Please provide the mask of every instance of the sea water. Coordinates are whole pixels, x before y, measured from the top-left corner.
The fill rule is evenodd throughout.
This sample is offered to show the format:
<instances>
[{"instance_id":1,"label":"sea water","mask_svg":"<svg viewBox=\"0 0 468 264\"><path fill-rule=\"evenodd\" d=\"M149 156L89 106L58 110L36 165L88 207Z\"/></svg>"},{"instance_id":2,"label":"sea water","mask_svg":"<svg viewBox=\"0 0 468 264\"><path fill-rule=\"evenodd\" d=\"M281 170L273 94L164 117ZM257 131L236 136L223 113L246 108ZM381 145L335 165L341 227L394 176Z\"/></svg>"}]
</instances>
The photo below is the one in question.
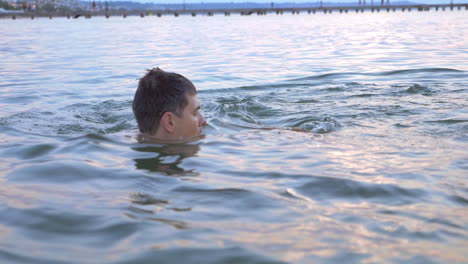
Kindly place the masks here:
<instances>
[{"instance_id":1,"label":"sea water","mask_svg":"<svg viewBox=\"0 0 468 264\"><path fill-rule=\"evenodd\" d=\"M0 20L0 263L467 263L468 229L468 14L465 10L413 12L350 13L249 16L216 16L110 17ZM195 83L207 123L202 139L186 144L149 144L136 142L137 129L131 109L132 99L140 77L153 66L183 74Z\"/></svg>"}]
</instances>

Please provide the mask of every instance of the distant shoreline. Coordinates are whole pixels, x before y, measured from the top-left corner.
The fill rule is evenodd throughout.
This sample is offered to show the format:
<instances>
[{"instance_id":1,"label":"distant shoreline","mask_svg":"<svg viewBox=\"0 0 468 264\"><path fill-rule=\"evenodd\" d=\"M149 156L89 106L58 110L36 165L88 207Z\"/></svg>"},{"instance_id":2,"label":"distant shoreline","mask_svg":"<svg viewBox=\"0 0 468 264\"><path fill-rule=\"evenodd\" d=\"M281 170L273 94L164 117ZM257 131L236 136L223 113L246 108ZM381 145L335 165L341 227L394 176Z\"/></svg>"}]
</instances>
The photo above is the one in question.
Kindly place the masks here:
<instances>
[{"instance_id":1,"label":"distant shoreline","mask_svg":"<svg viewBox=\"0 0 468 264\"><path fill-rule=\"evenodd\" d=\"M138 16L142 17L149 16L165 16L170 15L172 16L187 15L195 16L200 15L208 15L206 16L221 15L229 16L232 14L238 14L243 16L254 15L258 15L275 14L279 15L286 14L296 14L305 13L309 14L322 13L327 13L370 12L393 12L400 11L404 12L419 11L419 12L432 10L439 11L468 10L468 3L460 4L424 4L402 5L368 5L328 6L293 8L261 8L207 9L196 9L156 10L112 10L102 11L52 12L48 13L40 12L0 12L0 18L26 18L47 17L51 18L56 17L78 18L82 17L89 18L99 16L112 17L119 16L123 17L132 16Z\"/></svg>"}]
</instances>

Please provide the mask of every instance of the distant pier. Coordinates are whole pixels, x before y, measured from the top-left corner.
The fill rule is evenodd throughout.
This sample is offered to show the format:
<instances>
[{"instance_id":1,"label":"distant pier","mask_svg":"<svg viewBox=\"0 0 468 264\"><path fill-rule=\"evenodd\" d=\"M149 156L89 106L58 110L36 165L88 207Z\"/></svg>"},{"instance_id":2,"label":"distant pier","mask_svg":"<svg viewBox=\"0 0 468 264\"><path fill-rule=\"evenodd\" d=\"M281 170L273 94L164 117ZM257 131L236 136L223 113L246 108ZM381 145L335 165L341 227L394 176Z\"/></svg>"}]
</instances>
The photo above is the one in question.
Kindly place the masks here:
<instances>
[{"instance_id":1,"label":"distant pier","mask_svg":"<svg viewBox=\"0 0 468 264\"><path fill-rule=\"evenodd\" d=\"M354 13L373 12L407 12L416 11L421 12L433 10L438 11L468 10L468 2L461 4L428 4L406 5L377 5L331 6L291 8L256 8L234 9L196 9L162 10L140 10L122 11L118 10L98 11L89 11L78 13L37 13L33 12L15 13L0 13L0 18L10 18L14 19L21 18L28 18L33 19L37 17L45 17L51 19L54 17L66 17L70 19L99 17L98 16L109 18L112 17L121 17L125 18L129 16L138 16L143 18L147 16L173 16L177 17L181 15L192 16L204 15L209 16L219 15L228 16L232 14L237 14L242 16L274 14L278 15L289 14L295 15L302 14L311 14L322 13L327 14L356 12Z\"/></svg>"}]
</instances>

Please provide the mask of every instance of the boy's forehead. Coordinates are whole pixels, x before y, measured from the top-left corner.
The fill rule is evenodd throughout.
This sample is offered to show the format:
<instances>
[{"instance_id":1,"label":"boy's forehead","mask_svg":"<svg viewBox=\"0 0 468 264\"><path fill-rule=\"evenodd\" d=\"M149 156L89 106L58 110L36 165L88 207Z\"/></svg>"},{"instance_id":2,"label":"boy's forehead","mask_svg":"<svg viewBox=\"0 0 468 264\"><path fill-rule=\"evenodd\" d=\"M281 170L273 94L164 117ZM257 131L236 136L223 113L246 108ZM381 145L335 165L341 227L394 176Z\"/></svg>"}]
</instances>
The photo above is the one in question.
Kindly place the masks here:
<instances>
[{"instance_id":1,"label":"boy's forehead","mask_svg":"<svg viewBox=\"0 0 468 264\"><path fill-rule=\"evenodd\" d=\"M188 106L192 108L196 108L200 106L200 103L198 99L196 94L190 95L189 93L187 96L188 104Z\"/></svg>"}]
</instances>

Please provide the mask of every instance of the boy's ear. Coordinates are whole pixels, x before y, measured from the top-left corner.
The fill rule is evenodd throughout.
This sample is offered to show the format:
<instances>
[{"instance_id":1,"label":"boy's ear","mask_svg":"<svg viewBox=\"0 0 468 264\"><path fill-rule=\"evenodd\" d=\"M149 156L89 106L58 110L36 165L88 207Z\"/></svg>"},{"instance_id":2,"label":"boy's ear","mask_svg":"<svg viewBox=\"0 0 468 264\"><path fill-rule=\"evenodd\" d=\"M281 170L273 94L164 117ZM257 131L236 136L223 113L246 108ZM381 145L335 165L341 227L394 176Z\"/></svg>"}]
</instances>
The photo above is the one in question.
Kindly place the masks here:
<instances>
[{"instance_id":1,"label":"boy's ear","mask_svg":"<svg viewBox=\"0 0 468 264\"><path fill-rule=\"evenodd\" d=\"M173 133L175 129L174 114L171 112L165 112L161 118L160 123L160 124L165 131L169 133Z\"/></svg>"}]
</instances>

